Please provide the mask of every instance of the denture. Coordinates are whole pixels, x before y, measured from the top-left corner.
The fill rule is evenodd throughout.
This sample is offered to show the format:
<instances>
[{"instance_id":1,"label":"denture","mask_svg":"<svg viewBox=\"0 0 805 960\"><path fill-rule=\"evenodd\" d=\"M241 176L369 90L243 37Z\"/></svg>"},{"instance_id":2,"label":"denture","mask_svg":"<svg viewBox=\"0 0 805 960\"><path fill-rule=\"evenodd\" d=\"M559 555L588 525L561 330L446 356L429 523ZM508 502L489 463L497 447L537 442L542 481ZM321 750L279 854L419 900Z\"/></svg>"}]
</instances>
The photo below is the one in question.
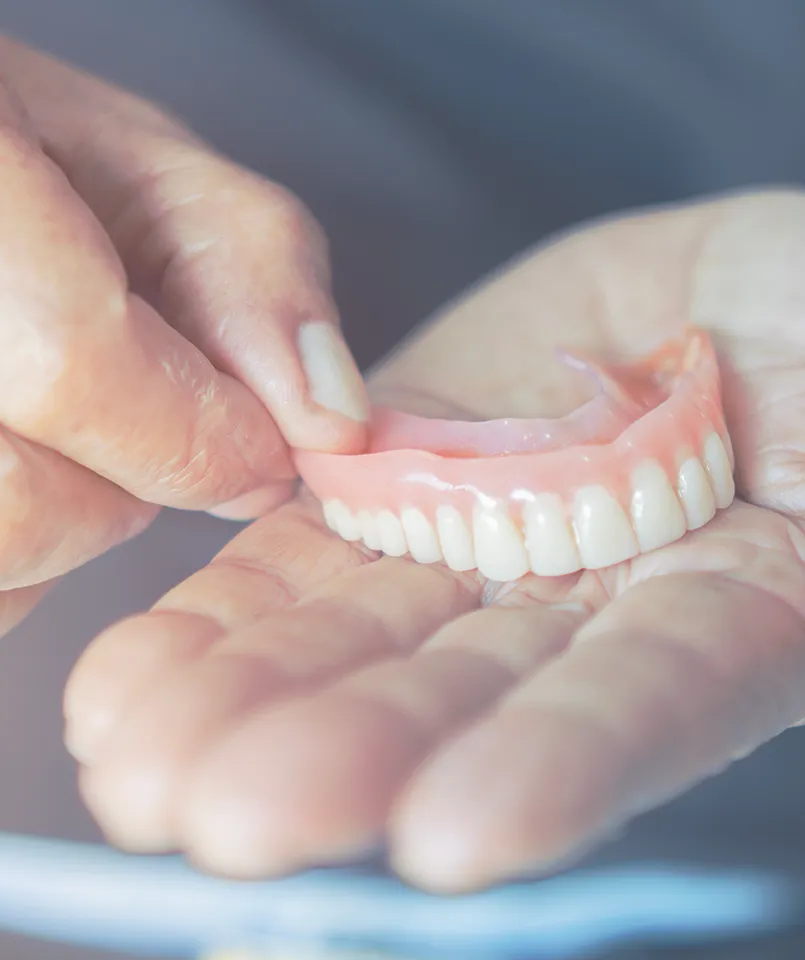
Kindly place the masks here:
<instances>
[{"instance_id":1,"label":"denture","mask_svg":"<svg viewBox=\"0 0 805 960\"><path fill-rule=\"evenodd\" d=\"M710 337L702 330L687 326L678 337L638 362L612 364L562 352L566 365L595 379L598 389L593 399L560 419L509 419L481 422L459 422L421 418L383 407L373 411L368 450L360 455L337 455L306 451L297 453L297 468L306 486L321 501L327 525L341 537L394 557L408 555L419 563L443 562L456 571L476 570L491 580L507 582L531 573L551 577L607 567L670 544L706 524L735 497L733 452L723 413L718 362Z\"/></svg>"}]
</instances>

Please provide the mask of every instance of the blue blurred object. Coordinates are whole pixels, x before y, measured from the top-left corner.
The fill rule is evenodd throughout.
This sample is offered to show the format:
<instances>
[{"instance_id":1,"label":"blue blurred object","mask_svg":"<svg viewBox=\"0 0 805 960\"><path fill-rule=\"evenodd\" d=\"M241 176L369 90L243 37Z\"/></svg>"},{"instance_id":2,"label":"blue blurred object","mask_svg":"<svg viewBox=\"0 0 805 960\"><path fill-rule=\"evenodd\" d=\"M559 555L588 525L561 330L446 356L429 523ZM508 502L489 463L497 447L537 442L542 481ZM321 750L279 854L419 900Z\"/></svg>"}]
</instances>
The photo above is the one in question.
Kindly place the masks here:
<instances>
[{"instance_id":1,"label":"blue blurred object","mask_svg":"<svg viewBox=\"0 0 805 960\"><path fill-rule=\"evenodd\" d=\"M245 884L199 874L178 857L132 857L101 846L0 834L0 928L48 939L149 955L188 957L219 949L249 949L265 951L376 951L393 957L476 960L565 960L594 957L606 949L630 943L684 944L766 934L800 923L802 899L800 888L789 878L766 871L697 869L660 863L582 870L545 880L515 884L461 897L439 897L415 890L386 874L365 869L318 870L274 881Z\"/></svg>"}]
</instances>

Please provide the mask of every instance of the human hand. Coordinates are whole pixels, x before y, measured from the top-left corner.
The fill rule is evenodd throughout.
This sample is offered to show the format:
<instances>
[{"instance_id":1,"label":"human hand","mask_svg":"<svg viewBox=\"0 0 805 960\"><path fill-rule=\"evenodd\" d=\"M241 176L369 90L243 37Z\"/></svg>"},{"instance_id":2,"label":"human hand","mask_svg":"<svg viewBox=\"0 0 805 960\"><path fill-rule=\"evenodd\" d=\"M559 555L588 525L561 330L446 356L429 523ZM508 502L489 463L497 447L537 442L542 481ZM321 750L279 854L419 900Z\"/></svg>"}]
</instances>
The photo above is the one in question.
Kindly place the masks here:
<instances>
[{"instance_id":1,"label":"human hand","mask_svg":"<svg viewBox=\"0 0 805 960\"><path fill-rule=\"evenodd\" d=\"M317 507L303 496L242 532L210 565L166 595L151 612L116 625L95 641L75 670L66 694L67 742L80 762L83 796L111 839L133 850L183 849L205 868L248 877L356 856L386 837L394 866L411 881L439 890L465 889L571 861L634 816L720 769L805 716L805 462L800 435L805 403L805 195L772 192L658 212L588 228L529 257L433 324L379 372L372 387L381 400L434 416L459 408L480 416L564 414L583 398L579 385L553 358L556 343L595 354L641 352L690 322L709 329L721 353L725 405L737 461L738 500L706 526L671 545L611 568L554 579L527 577L503 591L478 576L376 555L330 534Z\"/></svg>"},{"instance_id":2,"label":"human hand","mask_svg":"<svg viewBox=\"0 0 805 960\"><path fill-rule=\"evenodd\" d=\"M293 494L295 473L287 447L357 451L365 439L363 385L337 332L337 316L328 291L327 252L317 227L295 197L221 158L156 108L11 42L0 39L0 155L4 171L0 187L0 510L0 634L24 616L54 578L143 529L163 505L252 517ZM327 364L328 359L343 366L342 384Z\"/></svg>"}]
</instances>

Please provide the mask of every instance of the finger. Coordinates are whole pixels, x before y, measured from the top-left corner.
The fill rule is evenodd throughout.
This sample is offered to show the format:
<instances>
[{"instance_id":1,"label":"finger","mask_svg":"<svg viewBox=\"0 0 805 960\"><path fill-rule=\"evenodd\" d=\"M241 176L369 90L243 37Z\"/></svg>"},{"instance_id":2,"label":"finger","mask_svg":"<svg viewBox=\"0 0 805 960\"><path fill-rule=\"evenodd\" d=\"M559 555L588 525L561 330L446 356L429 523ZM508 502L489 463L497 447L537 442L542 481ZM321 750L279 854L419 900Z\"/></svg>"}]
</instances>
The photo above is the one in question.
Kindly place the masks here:
<instances>
[{"instance_id":1,"label":"finger","mask_svg":"<svg viewBox=\"0 0 805 960\"><path fill-rule=\"evenodd\" d=\"M73 670L64 693L65 741L73 756L86 764L103 751L104 741L142 693L152 691L174 674L179 674L222 638L293 604L298 597L348 568L371 560L371 554L334 536L325 525L318 504L294 502L248 528L228 544L211 563L167 593L149 613L124 620L103 632L90 644Z\"/></svg>"},{"instance_id":2,"label":"finger","mask_svg":"<svg viewBox=\"0 0 805 960\"><path fill-rule=\"evenodd\" d=\"M10 95L0 89L0 148L4 175L0 191L0 312L5 319L0 329L0 420L17 433L63 454L147 501L186 507L211 507L278 477L293 475L285 450L266 411L245 387L215 370L206 358L171 328L145 302L127 292L124 272L103 231L73 191L66 177L32 139Z\"/></svg>"},{"instance_id":3,"label":"finger","mask_svg":"<svg viewBox=\"0 0 805 960\"><path fill-rule=\"evenodd\" d=\"M156 515L157 509L136 499L107 481L48 449L32 444L0 428L0 590L14 589L53 579L142 531Z\"/></svg>"},{"instance_id":4,"label":"finger","mask_svg":"<svg viewBox=\"0 0 805 960\"><path fill-rule=\"evenodd\" d=\"M500 608L470 613L446 625L411 658L390 660L363 669L317 695L274 709L262 708L216 742L199 764L183 794L180 817L183 845L203 867L239 876L257 876L360 854L379 843L391 803L402 785L431 750L463 723L489 708L518 678L560 653L581 617L578 610L543 608L521 610Z\"/></svg>"},{"instance_id":5,"label":"finger","mask_svg":"<svg viewBox=\"0 0 805 960\"><path fill-rule=\"evenodd\" d=\"M0 591L0 637L4 636L25 619L28 615L56 583L54 580L20 588Z\"/></svg>"},{"instance_id":6,"label":"finger","mask_svg":"<svg viewBox=\"0 0 805 960\"><path fill-rule=\"evenodd\" d=\"M661 576L631 588L581 629L568 652L512 694L494 715L476 726L423 767L399 803L393 822L392 835L395 866L412 881L439 890L471 888L523 872L549 869L579 854L633 816L724 767L733 759L785 728L802 709L805 656L802 612L775 594L719 574Z\"/></svg>"},{"instance_id":7,"label":"finger","mask_svg":"<svg viewBox=\"0 0 805 960\"><path fill-rule=\"evenodd\" d=\"M136 288L221 370L246 384L264 401L291 446L357 452L364 443L368 407L363 383L342 336L330 289L327 247L320 229L298 199L283 189L220 158L151 106L16 44L2 45L4 59L51 151L111 235Z\"/></svg>"},{"instance_id":8,"label":"finger","mask_svg":"<svg viewBox=\"0 0 805 960\"><path fill-rule=\"evenodd\" d=\"M82 794L109 837L131 849L167 848L179 842L176 805L193 761L254 708L316 689L365 664L408 654L444 623L478 602L469 578L454 575L445 568L430 568L405 561L383 560L340 573L306 594L303 601L233 633L216 643L204 658L160 685L152 694L139 701L109 737L94 764L82 773ZM412 609L411 596L418 600Z\"/></svg>"},{"instance_id":9,"label":"finger","mask_svg":"<svg viewBox=\"0 0 805 960\"><path fill-rule=\"evenodd\" d=\"M132 701L169 675L178 666L187 664L198 658L224 631L208 617L165 611L136 616L119 622L99 635L85 650L68 679L63 700L65 746L73 757L81 763L91 763Z\"/></svg>"}]
</instances>

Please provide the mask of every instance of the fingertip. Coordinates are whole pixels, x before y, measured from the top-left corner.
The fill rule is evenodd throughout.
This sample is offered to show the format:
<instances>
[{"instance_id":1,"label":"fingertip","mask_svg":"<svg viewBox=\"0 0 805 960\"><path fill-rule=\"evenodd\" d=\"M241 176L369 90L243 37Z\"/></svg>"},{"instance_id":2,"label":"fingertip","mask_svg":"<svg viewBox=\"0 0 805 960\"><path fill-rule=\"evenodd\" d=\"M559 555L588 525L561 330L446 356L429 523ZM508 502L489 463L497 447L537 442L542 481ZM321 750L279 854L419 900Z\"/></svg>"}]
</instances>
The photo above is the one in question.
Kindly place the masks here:
<instances>
[{"instance_id":1,"label":"fingertip","mask_svg":"<svg viewBox=\"0 0 805 960\"><path fill-rule=\"evenodd\" d=\"M141 855L150 854L164 854L176 850L175 838L171 830L161 829L152 822L144 822L140 812L143 808L147 811L154 806L154 794L159 799L161 786L159 782L149 778L148 771L136 771L135 775L120 779L111 786L104 770L98 771L94 765L80 767L78 781L79 793L84 803L93 815L108 843L129 853Z\"/></svg>"},{"instance_id":2,"label":"fingertip","mask_svg":"<svg viewBox=\"0 0 805 960\"><path fill-rule=\"evenodd\" d=\"M146 690L177 666L199 656L221 634L221 629L206 618L170 611L160 611L126 619L105 630L87 647L68 679L63 696L64 744L70 754L81 764L90 764L96 762L120 720L142 690Z\"/></svg>"},{"instance_id":3,"label":"fingertip","mask_svg":"<svg viewBox=\"0 0 805 960\"><path fill-rule=\"evenodd\" d=\"M451 895L466 892L483 884L486 878L482 873L479 877L473 847L459 825L452 822L434 823L422 830L415 820L407 823L404 816L393 825L389 848L389 861L392 868L402 879L414 886L439 895Z\"/></svg>"},{"instance_id":4,"label":"fingertip","mask_svg":"<svg viewBox=\"0 0 805 960\"><path fill-rule=\"evenodd\" d=\"M536 877L567 867L616 834L627 817L619 797L625 777L602 740L582 721L574 725L566 710L539 713L503 707L495 717L483 721L421 767L392 812L389 829L391 865L412 883L443 892L460 892L525 876Z\"/></svg>"},{"instance_id":5,"label":"fingertip","mask_svg":"<svg viewBox=\"0 0 805 960\"><path fill-rule=\"evenodd\" d=\"M392 869L404 880L412 885L437 895L457 895L466 894L500 882L510 881L525 875L532 877L548 874L555 866L556 858L524 845L512 844L505 831L499 832L483 823L483 819L472 816L464 817L457 805L449 815L438 815L415 803L404 805L392 814L389 831L389 862Z\"/></svg>"}]
</instances>

